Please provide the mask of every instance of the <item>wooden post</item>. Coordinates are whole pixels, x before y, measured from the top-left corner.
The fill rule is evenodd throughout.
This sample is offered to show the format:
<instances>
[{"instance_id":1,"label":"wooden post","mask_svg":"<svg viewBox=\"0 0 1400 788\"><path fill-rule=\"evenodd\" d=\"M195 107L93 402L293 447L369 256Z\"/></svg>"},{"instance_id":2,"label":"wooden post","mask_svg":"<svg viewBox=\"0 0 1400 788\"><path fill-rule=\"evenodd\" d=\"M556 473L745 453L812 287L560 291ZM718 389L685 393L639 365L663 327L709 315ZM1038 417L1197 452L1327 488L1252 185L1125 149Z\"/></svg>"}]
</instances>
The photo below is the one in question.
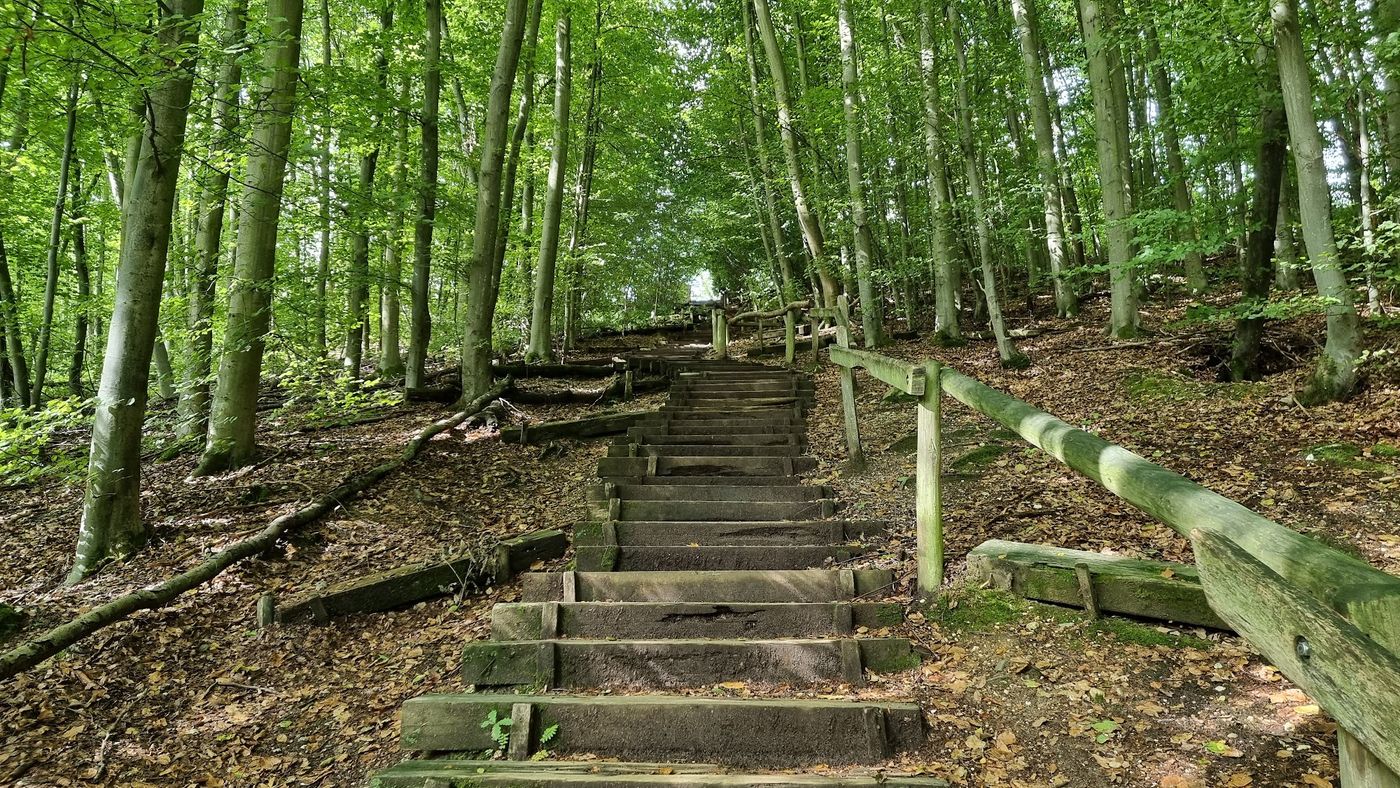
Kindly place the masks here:
<instances>
[{"instance_id":1,"label":"wooden post","mask_svg":"<svg viewBox=\"0 0 1400 788\"><path fill-rule=\"evenodd\" d=\"M861 444L857 419L854 384L854 370L848 366L840 366L840 383L842 395L843 417L848 448L848 469L854 472L862 471L866 466L866 460ZM837 345L842 348L850 348L850 336L849 325L844 318L849 309L847 297L843 294L838 302L842 317L837 326Z\"/></svg>"},{"instance_id":2,"label":"wooden post","mask_svg":"<svg viewBox=\"0 0 1400 788\"><path fill-rule=\"evenodd\" d=\"M756 347L761 351L763 347L765 339L765 327L763 317L759 316L757 319L757 328Z\"/></svg>"},{"instance_id":3,"label":"wooden post","mask_svg":"<svg viewBox=\"0 0 1400 788\"><path fill-rule=\"evenodd\" d=\"M820 362L820 327L821 323L820 319L814 316L811 320L811 332L812 352L815 360Z\"/></svg>"},{"instance_id":4,"label":"wooden post","mask_svg":"<svg viewBox=\"0 0 1400 788\"><path fill-rule=\"evenodd\" d=\"M916 531L918 559L918 590L921 597L927 599L939 594L943 580L943 537L941 503L942 494L941 485L942 456L940 363L932 362L927 365L927 382L924 394L918 406L916 470Z\"/></svg>"},{"instance_id":5,"label":"wooden post","mask_svg":"<svg viewBox=\"0 0 1400 788\"><path fill-rule=\"evenodd\" d=\"M725 360L727 356L727 323L724 311L715 308L712 312L712 342L717 360Z\"/></svg>"},{"instance_id":6,"label":"wooden post","mask_svg":"<svg viewBox=\"0 0 1400 788\"><path fill-rule=\"evenodd\" d=\"M795 362L796 348L796 318L793 312L789 311L784 314L785 346L785 363L792 366Z\"/></svg>"}]
</instances>

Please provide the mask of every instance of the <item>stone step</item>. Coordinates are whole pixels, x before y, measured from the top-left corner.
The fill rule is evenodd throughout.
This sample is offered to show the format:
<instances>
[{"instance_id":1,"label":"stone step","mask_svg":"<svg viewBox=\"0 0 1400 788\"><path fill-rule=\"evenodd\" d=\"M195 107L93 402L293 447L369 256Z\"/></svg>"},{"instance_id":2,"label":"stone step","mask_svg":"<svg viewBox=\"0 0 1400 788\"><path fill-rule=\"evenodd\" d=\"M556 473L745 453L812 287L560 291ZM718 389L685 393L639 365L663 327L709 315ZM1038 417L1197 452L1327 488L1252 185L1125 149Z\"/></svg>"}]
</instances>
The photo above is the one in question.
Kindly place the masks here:
<instances>
[{"instance_id":1,"label":"stone step","mask_svg":"<svg viewBox=\"0 0 1400 788\"><path fill-rule=\"evenodd\" d=\"M757 398L791 397L795 395L812 396L815 388L809 385L800 385L793 382L718 382L716 383L694 383L673 385L669 390L670 395L721 397Z\"/></svg>"},{"instance_id":2,"label":"stone step","mask_svg":"<svg viewBox=\"0 0 1400 788\"><path fill-rule=\"evenodd\" d=\"M682 786L686 788L742 788L747 785L768 788L947 788L948 783L938 779L886 773L840 775L777 773L737 773L722 771L717 765L699 764L628 763L593 761L500 761L433 759L405 761L378 775L371 784L372 788L454 788L464 786L484 788L567 788L574 785L590 788L643 788L653 786Z\"/></svg>"},{"instance_id":3,"label":"stone step","mask_svg":"<svg viewBox=\"0 0 1400 788\"><path fill-rule=\"evenodd\" d=\"M783 602L840 602L873 594L894 584L894 573L890 570L801 569L791 570L588 572L530 573L523 575L522 602L749 602L760 603Z\"/></svg>"},{"instance_id":4,"label":"stone step","mask_svg":"<svg viewBox=\"0 0 1400 788\"><path fill-rule=\"evenodd\" d=\"M762 684L819 685L864 684L866 670L883 675L917 667L919 661L909 641L901 638L843 639L734 639L728 640L667 638L650 640L582 639L515 641L476 641L465 645L462 664L462 683L479 689L536 686L551 689L638 688L670 690L705 687L729 681Z\"/></svg>"},{"instance_id":5,"label":"stone step","mask_svg":"<svg viewBox=\"0 0 1400 788\"><path fill-rule=\"evenodd\" d=\"M790 399L781 403L749 404L727 399L716 399L698 403L667 403L658 410L664 415L701 416L719 416L729 418L740 416L766 416L783 415L801 417L801 408Z\"/></svg>"},{"instance_id":6,"label":"stone step","mask_svg":"<svg viewBox=\"0 0 1400 788\"><path fill-rule=\"evenodd\" d=\"M872 630L899 625L904 616L901 604L888 602L704 603L623 602L523 603L496 604L492 610L492 638L499 640L535 640L553 637L654 639L664 637L729 639L736 638L828 637L852 634L860 626Z\"/></svg>"},{"instance_id":7,"label":"stone step","mask_svg":"<svg viewBox=\"0 0 1400 788\"><path fill-rule=\"evenodd\" d=\"M786 501L790 502L815 500L831 497L832 492L830 487L811 485L778 485L764 486L754 485L732 486L714 485L703 487L692 485L669 485L663 484L641 485L628 484L614 485L592 485L587 492L589 501L619 498L626 502L647 501L761 501L765 502Z\"/></svg>"},{"instance_id":8,"label":"stone step","mask_svg":"<svg viewBox=\"0 0 1400 788\"><path fill-rule=\"evenodd\" d=\"M816 460L811 456L785 457L690 456L686 457L607 457L598 462L598 475L606 478L636 476L676 477L687 476L735 477L740 476L780 476L806 473L816 469Z\"/></svg>"},{"instance_id":9,"label":"stone step","mask_svg":"<svg viewBox=\"0 0 1400 788\"><path fill-rule=\"evenodd\" d=\"M732 522L660 521L591 522L574 524L573 540L575 547L589 547L616 544L627 546L815 546L838 545L884 534L888 524L879 521L809 520L805 521L775 522L736 521Z\"/></svg>"},{"instance_id":10,"label":"stone step","mask_svg":"<svg viewBox=\"0 0 1400 788\"><path fill-rule=\"evenodd\" d=\"M639 546L618 545L612 546L576 547L575 560L579 572L633 572L697 570L774 570L818 568L847 561L865 552L864 548L840 545L810 546L695 546L683 545L661 546Z\"/></svg>"},{"instance_id":11,"label":"stone step","mask_svg":"<svg viewBox=\"0 0 1400 788\"><path fill-rule=\"evenodd\" d=\"M669 445L641 445L629 443L609 445L608 457L704 457L708 456L731 457L767 457L798 456L802 454L803 447L795 445L746 446L740 445L673 444Z\"/></svg>"},{"instance_id":12,"label":"stone step","mask_svg":"<svg viewBox=\"0 0 1400 788\"><path fill-rule=\"evenodd\" d=\"M561 755L592 753L607 759L701 760L722 765L780 767L816 764L878 763L924 745L923 714L915 703L870 703L833 700L741 699L667 696L602 696L462 694L421 696L405 702L402 713L401 744L405 750L423 752L463 752L495 749L491 728L481 726L493 711L498 718L511 718L512 754L521 759L542 748ZM554 731L546 745L539 742L545 730Z\"/></svg>"},{"instance_id":13,"label":"stone step","mask_svg":"<svg viewBox=\"0 0 1400 788\"><path fill-rule=\"evenodd\" d=\"M608 501L594 501L589 504L590 517L599 520L636 521L746 521L759 522L813 520L832 517L835 513L835 500L821 499L809 501L721 501L699 500L678 501L664 500L630 500L614 498Z\"/></svg>"},{"instance_id":14,"label":"stone step","mask_svg":"<svg viewBox=\"0 0 1400 788\"><path fill-rule=\"evenodd\" d=\"M670 434L663 428L651 427L630 429L625 437L618 440L633 443L659 445L674 445L679 444L700 445L753 446L786 445L800 446L805 445L805 437L797 431L784 432L726 433L705 430L699 433L683 434Z\"/></svg>"}]
</instances>

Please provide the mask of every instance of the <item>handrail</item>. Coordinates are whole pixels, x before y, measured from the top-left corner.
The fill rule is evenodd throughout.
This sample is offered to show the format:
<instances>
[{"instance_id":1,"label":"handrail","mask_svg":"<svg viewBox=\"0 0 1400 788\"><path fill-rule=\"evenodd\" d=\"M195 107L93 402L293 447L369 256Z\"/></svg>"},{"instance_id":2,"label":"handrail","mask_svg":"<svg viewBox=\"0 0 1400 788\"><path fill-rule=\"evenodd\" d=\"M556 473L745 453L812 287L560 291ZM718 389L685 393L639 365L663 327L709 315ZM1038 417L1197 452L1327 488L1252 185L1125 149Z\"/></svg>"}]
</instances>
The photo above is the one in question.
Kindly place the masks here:
<instances>
[{"instance_id":1,"label":"handrail","mask_svg":"<svg viewBox=\"0 0 1400 788\"><path fill-rule=\"evenodd\" d=\"M918 512L920 591L938 593L942 575L940 458L923 456L939 448L939 393L944 393L993 420L1192 541L1207 598L1213 609L1292 680L1319 700L1342 725L1343 775L1396 777L1380 770L1400 772L1400 739L1392 731L1400 706L1400 578L1294 531L1157 464L937 362L917 364L866 351L833 346L829 357L847 373L859 367L902 392L919 396ZM854 421L854 400L843 380L843 398L850 397L846 418ZM932 390L919 390L929 378L936 382ZM1376 781L1365 785L1394 785L1400 782ZM938 578L931 587L924 578Z\"/></svg>"}]
</instances>

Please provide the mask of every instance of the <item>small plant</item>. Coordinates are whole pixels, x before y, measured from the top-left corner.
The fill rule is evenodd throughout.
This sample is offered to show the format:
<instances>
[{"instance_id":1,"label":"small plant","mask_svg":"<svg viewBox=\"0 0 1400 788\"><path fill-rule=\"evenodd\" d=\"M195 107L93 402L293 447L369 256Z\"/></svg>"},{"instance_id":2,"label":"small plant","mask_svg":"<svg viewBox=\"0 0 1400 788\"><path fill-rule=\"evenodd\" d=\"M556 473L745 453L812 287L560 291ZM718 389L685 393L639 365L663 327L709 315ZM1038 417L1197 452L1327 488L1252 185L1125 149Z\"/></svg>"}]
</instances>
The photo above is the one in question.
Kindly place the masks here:
<instances>
[{"instance_id":1,"label":"small plant","mask_svg":"<svg viewBox=\"0 0 1400 788\"><path fill-rule=\"evenodd\" d=\"M45 477L74 482L79 481L86 467L86 430L91 424L91 401L68 398L50 401L42 410L7 409L0 412L0 484L9 485L31 484Z\"/></svg>"},{"instance_id":2,"label":"small plant","mask_svg":"<svg viewBox=\"0 0 1400 788\"><path fill-rule=\"evenodd\" d=\"M489 729L491 738L496 745L498 751L504 751L508 747L510 736L510 729L515 720L508 716L501 716L496 709L492 709L480 726L483 729Z\"/></svg>"}]
</instances>

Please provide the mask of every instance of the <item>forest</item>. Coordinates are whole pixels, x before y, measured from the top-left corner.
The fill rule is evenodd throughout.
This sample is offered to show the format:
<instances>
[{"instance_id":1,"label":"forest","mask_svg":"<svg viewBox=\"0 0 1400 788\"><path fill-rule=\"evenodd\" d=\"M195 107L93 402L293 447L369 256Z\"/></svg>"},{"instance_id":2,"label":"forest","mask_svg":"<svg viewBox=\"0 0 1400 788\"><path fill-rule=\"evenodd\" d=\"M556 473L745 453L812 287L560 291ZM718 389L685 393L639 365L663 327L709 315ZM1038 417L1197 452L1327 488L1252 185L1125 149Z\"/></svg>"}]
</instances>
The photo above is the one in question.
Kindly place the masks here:
<instances>
[{"instance_id":1,"label":"forest","mask_svg":"<svg viewBox=\"0 0 1400 788\"><path fill-rule=\"evenodd\" d=\"M770 316L852 304L856 343L870 350L917 346L978 368L986 380L1077 410L1076 387L1131 370L1121 358L1176 375L1187 352L1194 386L1266 386L1278 410L1331 427L1347 461L1380 463L1382 499L1393 493L1400 316L1400 0L96 0L4 0L0 13L0 489L8 544L43 547L0 577L0 676L21 672L140 609L158 609L240 562L286 544L286 531L321 518L392 471L338 485L344 457L389 456L417 433L414 453L502 396L501 374L634 351L629 338L692 324L697 309ZM301 457L288 437L385 422L336 451ZM225 531L161 513L180 496L210 496ZM1134 403L1110 393L1078 425ZM465 416L432 433L444 404ZM301 471L323 461L332 472L299 482ZM1255 427L1235 422L1228 441L1248 438ZM17 612L43 597L39 617Z\"/></svg>"}]
</instances>

